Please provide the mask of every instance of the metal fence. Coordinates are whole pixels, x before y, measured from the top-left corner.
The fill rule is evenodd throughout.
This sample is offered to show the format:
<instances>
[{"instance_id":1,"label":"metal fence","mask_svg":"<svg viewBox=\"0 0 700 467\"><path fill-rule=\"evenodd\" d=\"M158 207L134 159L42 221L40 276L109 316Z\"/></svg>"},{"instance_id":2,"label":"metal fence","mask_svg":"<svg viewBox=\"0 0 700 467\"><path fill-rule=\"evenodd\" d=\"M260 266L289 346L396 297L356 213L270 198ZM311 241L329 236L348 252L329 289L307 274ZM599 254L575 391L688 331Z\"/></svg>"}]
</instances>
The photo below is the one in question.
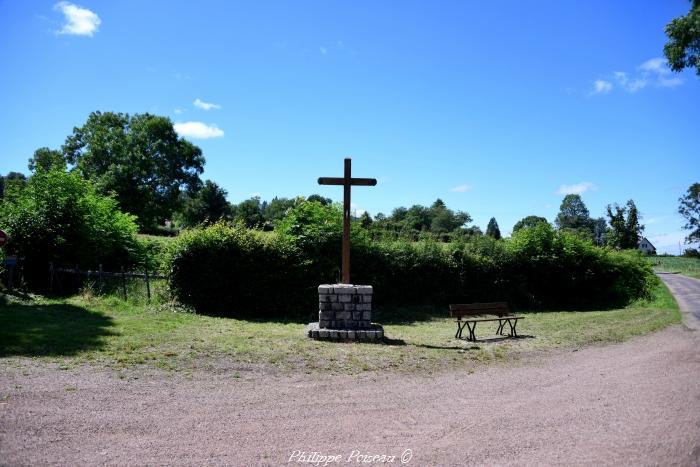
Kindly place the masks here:
<instances>
[{"instance_id":1,"label":"metal fence","mask_svg":"<svg viewBox=\"0 0 700 467\"><path fill-rule=\"evenodd\" d=\"M163 289L166 277L161 275L151 273L145 266L141 272L134 270L127 271L122 267L120 272L104 271L101 264L97 270L81 270L77 264L74 268L67 268L55 267L54 263L49 263L49 269L48 288L49 292L62 294L88 289L98 294L118 294L126 301L130 296L145 296L148 302Z\"/></svg>"}]
</instances>

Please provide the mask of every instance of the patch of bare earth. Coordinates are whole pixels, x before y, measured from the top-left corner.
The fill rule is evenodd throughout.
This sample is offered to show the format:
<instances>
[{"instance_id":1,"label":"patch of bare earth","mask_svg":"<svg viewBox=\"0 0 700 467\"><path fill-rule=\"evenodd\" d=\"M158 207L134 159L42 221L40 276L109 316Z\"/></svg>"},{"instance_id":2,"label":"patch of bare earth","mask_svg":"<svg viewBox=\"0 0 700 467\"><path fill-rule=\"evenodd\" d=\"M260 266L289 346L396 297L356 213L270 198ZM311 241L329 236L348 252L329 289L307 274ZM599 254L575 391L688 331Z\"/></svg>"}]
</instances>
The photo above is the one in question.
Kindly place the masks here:
<instances>
[{"instance_id":1,"label":"patch of bare earth","mask_svg":"<svg viewBox=\"0 0 700 467\"><path fill-rule=\"evenodd\" d=\"M620 344L523 358L516 365L492 364L474 372L454 371L428 377L391 373L355 376L293 375L283 376L254 371L222 374L198 373L191 378L148 370L131 371L121 377L114 371L89 367L67 370L25 359L4 359L0 364L0 465L284 465L339 455L337 466L368 459L400 466L402 453L409 465L654 465L696 465L700 464L700 336L677 326Z\"/></svg>"}]
</instances>

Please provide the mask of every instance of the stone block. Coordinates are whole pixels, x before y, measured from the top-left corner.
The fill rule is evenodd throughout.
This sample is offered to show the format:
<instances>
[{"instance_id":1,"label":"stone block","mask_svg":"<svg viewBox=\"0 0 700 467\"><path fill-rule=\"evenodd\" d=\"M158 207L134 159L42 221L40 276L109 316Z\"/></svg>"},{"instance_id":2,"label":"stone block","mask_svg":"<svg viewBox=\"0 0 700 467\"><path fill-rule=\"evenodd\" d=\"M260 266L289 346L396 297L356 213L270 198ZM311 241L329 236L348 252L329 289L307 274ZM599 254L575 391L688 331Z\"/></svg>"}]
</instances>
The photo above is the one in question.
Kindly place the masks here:
<instances>
[{"instance_id":1,"label":"stone block","mask_svg":"<svg viewBox=\"0 0 700 467\"><path fill-rule=\"evenodd\" d=\"M338 337L338 331L336 330L329 330L329 338L333 339L337 339Z\"/></svg>"},{"instance_id":2,"label":"stone block","mask_svg":"<svg viewBox=\"0 0 700 467\"><path fill-rule=\"evenodd\" d=\"M332 303L331 309L334 311L344 311L344 304L340 303Z\"/></svg>"},{"instance_id":3,"label":"stone block","mask_svg":"<svg viewBox=\"0 0 700 467\"><path fill-rule=\"evenodd\" d=\"M358 311L371 312L372 308L372 305L370 304L365 303L365 304L358 305L357 308Z\"/></svg>"},{"instance_id":4,"label":"stone block","mask_svg":"<svg viewBox=\"0 0 700 467\"><path fill-rule=\"evenodd\" d=\"M329 334L329 331L326 329L320 329L319 332L319 338L328 338Z\"/></svg>"},{"instance_id":5,"label":"stone block","mask_svg":"<svg viewBox=\"0 0 700 467\"><path fill-rule=\"evenodd\" d=\"M351 303L352 301L352 295L346 294L342 294L338 295L338 302L343 303Z\"/></svg>"},{"instance_id":6,"label":"stone block","mask_svg":"<svg viewBox=\"0 0 700 467\"><path fill-rule=\"evenodd\" d=\"M348 312L357 311L356 309L356 305L351 303L345 303L344 306L344 311Z\"/></svg>"},{"instance_id":7,"label":"stone block","mask_svg":"<svg viewBox=\"0 0 700 467\"><path fill-rule=\"evenodd\" d=\"M347 333L347 338L349 339L353 339L353 341L356 337L356 331L354 330L348 330Z\"/></svg>"},{"instance_id":8,"label":"stone block","mask_svg":"<svg viewBox=\"0 0 700 467\"><path fill-rule=\"evenodd\" d=\"M351 314L349 312L345 311L338 311L340 312L336 312L335 317L336 319L341 320L346 320L351 318Z\"/></svg>"},{"instance_id":9,"label":"stone block","mask_svg":"<svg viewBox=\"0 0 700 467\"><path fill-rule=\"evenodd\" d=\"M321 320L323 321L319 321L319 327L322 328L328 328L330 324L330 321L328 320Z\"/></svg>"},{"instance_id":10,"label":"stone block","mask_svg":"<svg viewBox=\"0 0 700 467\"><path fill-rule=\"evenodd\" d=\"M370 297L373 293L373 289L372 286L368 285L361 285L355 287L358 294L365 295L370 295Z\"/></svg>"},{"instance_id":11,"label":"stone block","mask_svg":"<svg viewBox=\"0 0 700 467\"><path fill-rule=\"evenodd\" d=\"M362 295L360 296L362 299L362 303L367 303L371 304L372 302L372 295Z\"/></svg>"},{"instance_id":12,"label":"stone block","mask_svg":"<svg viewBox=\"0 0 700 467\"><path fill-rule=\"evenodd\" d=\"M337 297L333 294L319 294L319 302L322 303L328 303L337 301Z\"/></svg>"},{"instance_id":13,"label":"stone block","mask_svg":"<svg viewBox=\"0 0 700 467\"><path fill-rule=\"evenodd\" d=\"M369 311L364 311L362 314L362 319L367 321L371 320L371 312Z\"/></svg>"},{"instance_id":14,"label":"stone block","mask_svg":"<svg viewBox=\"0 0 700 467\"><path fill-rule=\"evenodd\" d=\"M334 288L330 285L326 284L321 284L323 285L319 285L318 290L319 295L324 294L329 294L333 293Z\"/></svg>"},{"instance_id":15,"label":"stone block","mask_svg":"<svg viewBox=\"0 0 700 467\"><path fill-rule=\"evenodd\" d=\"M341 339L347 339L347 335L348 331L344 329L338 331L338 338Z\"/></svg>"},{"instance_id":16,"label":"stone block","mask_svg":"<svg viewBox=\"0 0 700 467\"><path fill-rule=\"evenodd\" d=\"M332 309L332 304L329 302L319 302L319 311L331 311Z\"/></svg>"}]
</instances>

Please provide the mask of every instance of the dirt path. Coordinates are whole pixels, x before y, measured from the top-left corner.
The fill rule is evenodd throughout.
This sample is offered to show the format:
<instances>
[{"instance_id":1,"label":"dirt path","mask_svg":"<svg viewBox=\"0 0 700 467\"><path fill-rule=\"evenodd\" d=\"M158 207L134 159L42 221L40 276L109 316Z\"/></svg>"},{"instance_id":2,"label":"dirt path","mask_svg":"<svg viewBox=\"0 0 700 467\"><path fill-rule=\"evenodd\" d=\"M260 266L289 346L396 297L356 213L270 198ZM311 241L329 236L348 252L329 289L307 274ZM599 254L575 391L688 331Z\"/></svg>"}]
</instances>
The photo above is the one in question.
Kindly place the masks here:
<instances>
[{"instance_id":1,"label":"dirt path","mask_svg":"<svg viewBox=\"0 0 700 467\"><path fill-rule=\"evenodd\" d=\"M340 462L327 465L346 465L356 449L362 454L397 456L392 465L400 465L402 452L412 456L408 465L522 464L573 465L595 464L616 465L698 465L700 461L700 351L698 333L677 327L617 345L554 353L515 367L490 366L471 374L446 374L430 377L398 375L331 376L315 375L276 377L253 372L241 374L240 378L199 374L190 379L164 374L133 374L125 380L112 371L87 368L64 371L26 360L0 361L0 395L10 395L0 402L0 465L194 465L315 465L303 461L315 451L325 455L341 455ZM350 463L367 460L353 455Z\"/></svg>"},{"instance_id":2,"label":"dirt path","mask_svg":"<svg viewBox=\"0 0 700 467\"><path fill-rule=\"evenodd\" d=\"M700 330L700 280L678 274L662 273L657 274L663 281L675 297L684 316L684 321L689 327Z\"/></svg>"}]
</instances>

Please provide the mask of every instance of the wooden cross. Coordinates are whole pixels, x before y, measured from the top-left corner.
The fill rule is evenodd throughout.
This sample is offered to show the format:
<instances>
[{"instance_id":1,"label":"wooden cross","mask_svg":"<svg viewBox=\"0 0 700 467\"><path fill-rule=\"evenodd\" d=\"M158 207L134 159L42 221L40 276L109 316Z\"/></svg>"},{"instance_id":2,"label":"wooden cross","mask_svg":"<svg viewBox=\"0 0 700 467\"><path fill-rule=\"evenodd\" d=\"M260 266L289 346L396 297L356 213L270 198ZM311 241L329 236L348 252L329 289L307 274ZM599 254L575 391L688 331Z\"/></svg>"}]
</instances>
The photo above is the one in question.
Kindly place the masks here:
<instances>
[{"instance_id":1,"label":"wooden cross","mask_svg":"<svg viewBox=\"0 0 700 467\"><path fill-rule=\"evenodd\" d=\"M342 283L346 284L350 284L350 229L351 185L364 186L374 186L378 183L376 179L368 178L351 178L351 158L344 158L344 178L321 177L317 180L320 185L341 185L344 187L343 208L343 232L342 255Z\"/></svg>"}]
</instances>

